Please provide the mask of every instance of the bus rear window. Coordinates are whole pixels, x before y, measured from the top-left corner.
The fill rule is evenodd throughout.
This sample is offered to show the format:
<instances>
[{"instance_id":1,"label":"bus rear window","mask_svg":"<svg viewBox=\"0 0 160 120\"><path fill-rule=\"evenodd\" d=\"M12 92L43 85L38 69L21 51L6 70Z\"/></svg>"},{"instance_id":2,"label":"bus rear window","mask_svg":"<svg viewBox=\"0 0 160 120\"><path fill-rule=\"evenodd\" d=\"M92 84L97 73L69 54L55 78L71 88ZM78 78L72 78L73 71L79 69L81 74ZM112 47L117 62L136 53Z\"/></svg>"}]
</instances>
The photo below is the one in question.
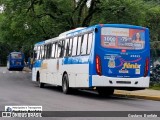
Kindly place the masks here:
<instances>
[{"instance_id":1,"label":"bus rear window","mask_svg":"<svg viewBox=\"0 0 160 120\"><path fill-rule=\"evenodd\" d=\"M145 31L143 30L137 29L121 28L105 27L104 26L101 30L101 46L105 48L120 49L137 50L139 50L144 49L145 45Z\"/></svg>"},{"instance_id":2,"label":"bus rear window","mask_svg":"<svg viewBox=\"0 0 160 120\"><path fill-rule=\"evenodd\" d=\"M22 54L20 53L12 53L11 56L12 59L22 59Z\"/></svg>"}]
</instances>

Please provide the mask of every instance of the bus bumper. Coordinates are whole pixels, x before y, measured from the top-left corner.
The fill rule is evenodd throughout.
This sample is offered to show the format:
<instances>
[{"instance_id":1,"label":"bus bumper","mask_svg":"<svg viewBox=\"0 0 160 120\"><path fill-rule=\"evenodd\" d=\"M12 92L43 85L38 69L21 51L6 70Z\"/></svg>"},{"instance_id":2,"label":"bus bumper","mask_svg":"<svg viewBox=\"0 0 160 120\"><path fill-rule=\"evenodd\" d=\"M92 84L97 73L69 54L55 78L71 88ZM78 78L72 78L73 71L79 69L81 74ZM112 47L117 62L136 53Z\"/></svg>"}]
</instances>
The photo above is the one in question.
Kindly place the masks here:
<instances>
[{"instance_id":1,"label":"bus bumper","mask_svg":"<svg viewBox=\"0 0 160 120\"><path fill-rule=\"evenodd\" d=\"M150 79L149 75L148 77L130 78L115 78L103 76L93 75L92 78L92 82L89 83L93 83L89 86L98 87L128 87L141 88L145 88L149 87L149 83Z\"/></svg>"}]
</instances>

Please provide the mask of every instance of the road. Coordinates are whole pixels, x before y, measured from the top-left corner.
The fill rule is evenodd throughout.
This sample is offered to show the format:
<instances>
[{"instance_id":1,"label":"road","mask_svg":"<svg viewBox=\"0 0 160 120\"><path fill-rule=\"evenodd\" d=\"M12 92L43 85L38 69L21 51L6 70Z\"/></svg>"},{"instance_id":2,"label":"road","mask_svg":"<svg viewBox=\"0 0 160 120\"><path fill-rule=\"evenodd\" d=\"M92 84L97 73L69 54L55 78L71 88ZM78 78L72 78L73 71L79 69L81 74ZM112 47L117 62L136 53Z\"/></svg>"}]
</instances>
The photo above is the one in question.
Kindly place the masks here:
<instances>
[{"instance_id":1,"label":"road","mask_svg":"<svg viewBox=\"0 0 160 120\"><path fill-rule=\"evenodd\" d=\"M60 88L53 86L48 85L44 88L39 88L36 83L32 82L31 79L31 73L23 71L21 72L14 71L12 72L8 71L5 67L0 67L0 111L4 111L4 107L8 105L39 105L43 106L43 110L46 111L159 111L160 109L160 102L156 101L138 99L134 99L122 97L114 96L107 98L103 98L101 97L96 93L84 91L77 91L76 93L68 95L63 94L61 88ZM55 118L58 119L60 118Z\"/></svg>"}]
</instances>

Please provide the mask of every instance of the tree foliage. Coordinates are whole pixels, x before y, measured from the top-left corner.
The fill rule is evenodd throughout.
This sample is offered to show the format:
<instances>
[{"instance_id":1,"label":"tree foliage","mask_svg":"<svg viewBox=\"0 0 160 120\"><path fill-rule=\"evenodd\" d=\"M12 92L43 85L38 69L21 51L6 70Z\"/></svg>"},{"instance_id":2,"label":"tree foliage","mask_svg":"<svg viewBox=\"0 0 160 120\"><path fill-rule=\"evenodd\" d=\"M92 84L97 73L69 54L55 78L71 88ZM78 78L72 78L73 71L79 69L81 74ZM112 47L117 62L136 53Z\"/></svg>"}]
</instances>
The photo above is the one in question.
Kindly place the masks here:
<instances>
[{"instance_id":1,"label":"tree foliage","mask_svg":"<svg viewBox=\"0 0 160 120\"><path fill-rule=\"evenodd\" d=\"M36 42L44 40L58 36L59 34L65 31L78 27L90 26L90 25L102 23L115 23L130 24L144 26L148 27L150 29L151 41L160 41L160 1L158 0L0 0L0 4L4 6L4 11L0 15L0 30L1 28L0 37L0 41L9 45L12 46L12 50L17 50L21 49L27 51L32 48L30 47Z\"/></svg>"}]
</instances>

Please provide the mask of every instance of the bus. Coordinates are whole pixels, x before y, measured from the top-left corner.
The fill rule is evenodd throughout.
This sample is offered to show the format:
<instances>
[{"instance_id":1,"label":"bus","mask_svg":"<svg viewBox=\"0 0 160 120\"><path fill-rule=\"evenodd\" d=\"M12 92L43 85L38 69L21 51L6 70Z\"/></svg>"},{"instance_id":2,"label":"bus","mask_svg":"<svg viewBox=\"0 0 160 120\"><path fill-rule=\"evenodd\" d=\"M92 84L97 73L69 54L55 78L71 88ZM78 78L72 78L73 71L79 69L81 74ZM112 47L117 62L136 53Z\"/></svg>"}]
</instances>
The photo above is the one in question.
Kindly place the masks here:
<instances>
[{"instance_id":1,"label":"bus","mask_svg":"<svg viewBox=\"0 0 160 120\"><path fill-rule=\"evenodd\" d=\"M62 86L62 91L66 94L70 92L72 88L79 89L96 89L100 95L112 95L115 89L130 90L137 90L144 89L149 87L150 75L149 65L150 57L149 34L149 29L145 27L131 25L121 24L100 24L88 27L79 28L65 32L61 34L57 37L44 41L35 44L34 48L36 56L32 71L32 81L37 81L38 85L42 88L46 83L58 86Z\"/></svg>"},{"instance_id":2,"label":"bus","mask_svg":"<svg viewBox=\"0 0 160 120\"><path fill-rule=\"evenodd\" d=\"M24 61L25 57L24 59L24 54L21 52L12 52L8 55L7 60L7 69L10 70L15 70L22 71L25 65Z\"/></svg>"}]
</instances>

